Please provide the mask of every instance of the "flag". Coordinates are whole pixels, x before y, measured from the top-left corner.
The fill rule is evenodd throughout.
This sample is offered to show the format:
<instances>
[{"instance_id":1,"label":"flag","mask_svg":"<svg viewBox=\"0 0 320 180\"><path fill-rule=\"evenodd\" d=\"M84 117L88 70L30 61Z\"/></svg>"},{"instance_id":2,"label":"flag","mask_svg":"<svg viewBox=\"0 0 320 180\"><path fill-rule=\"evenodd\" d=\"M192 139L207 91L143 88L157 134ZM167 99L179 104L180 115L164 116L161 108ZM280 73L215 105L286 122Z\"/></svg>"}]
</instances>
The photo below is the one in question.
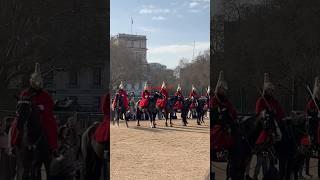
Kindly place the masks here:
<instances>
[{"instance_id":1,"label":"flag","mask_svg":"<svg viewBox=\"0 0 320 180\"><path fill-rule=\"evenodd\" d=\"M133 18L131 16L131 24L133 24Z\"/></svg>"}]
</instances>

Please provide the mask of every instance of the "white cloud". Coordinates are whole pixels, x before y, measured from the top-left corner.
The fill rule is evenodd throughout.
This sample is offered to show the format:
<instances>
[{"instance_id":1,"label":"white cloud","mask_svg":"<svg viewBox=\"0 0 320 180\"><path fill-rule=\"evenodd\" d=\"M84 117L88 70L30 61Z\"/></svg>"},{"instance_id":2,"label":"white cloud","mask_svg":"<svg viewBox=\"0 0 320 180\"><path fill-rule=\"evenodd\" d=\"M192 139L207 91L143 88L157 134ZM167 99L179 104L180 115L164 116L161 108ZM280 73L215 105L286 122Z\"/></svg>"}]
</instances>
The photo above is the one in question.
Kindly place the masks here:
<instances>
[{"instance_id":1,"label":"white cloud","mask_svg":"<svg viewBox=\"0 0 320 180\"><path fill-rule=\"evenodd\" d=\"M153 16L152 19L153 20L162 21L160 20L164 20L168 19L162 16Z\"/></svg>"},{"instance_id":2,"label":"white cloud","mask_svg":"<svg viewBox=\"0 0 320 180\"><path fill-rule=\"evenodd\" d=\"M197 2L190 2L189 4L189 8L193 8L199 5L199 3Z\"/></svg>"},{"instance_id":3,"label":"white cloud","mask_svg":"<svg viewBox=\"0 0 320 180\"><path fill-rule=\"evenodd\" d=\"M192 43L182 44L175 44L156 47L150 47L148 53L147 58L148 56L148 62L159 62L168 66L168 68L176 68L174 67L178 65L180 59L184 58L191 59L192 59L193 53L193 47L194 49L193 42ZM199 53L209 49L210 47L210 42L196 42L195 45L195 55L196 57Z\"/></svg>"},{"instance_id":4,"label":"white cloud","mask_svg":"<svg viewBox=\"0 0 320 180\"><path fill-rule=\"evenodd\" d=\"M139 11L140 14L154 14L165 13L169 13L171 12L170 9L166 8L158 8L152 5L148 5L146 6L147 5L143 6L144 7L140 10Z\"/></svg>"}]
</instances>

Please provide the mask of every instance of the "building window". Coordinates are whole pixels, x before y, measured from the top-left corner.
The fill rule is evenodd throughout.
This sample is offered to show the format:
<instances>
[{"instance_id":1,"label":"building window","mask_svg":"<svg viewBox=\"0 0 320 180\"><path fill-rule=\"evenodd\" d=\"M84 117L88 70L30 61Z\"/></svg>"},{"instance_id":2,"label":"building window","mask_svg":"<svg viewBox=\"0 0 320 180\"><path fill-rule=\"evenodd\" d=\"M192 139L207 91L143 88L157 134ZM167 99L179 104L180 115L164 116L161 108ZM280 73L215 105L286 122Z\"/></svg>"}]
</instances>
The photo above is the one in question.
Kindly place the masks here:
<instances>
[{"instance_id":1,"label":"building window","mask_svg":"<svg viewBox=\"0 0 320 180\"><path fill-rule=\"evenodd\" d=\"M73 70L69 72L69 87L72 88L78 88L79 86L79 73L76 71Z\"/></svg>"},{"instance_id":2,"label":"building window","mask_svg":"<svg viewBox=\"0 0 320 180\"><path fill-rule=\"evenodd\" d=\"M100 88L102 85L102 69L101 67L97 67L93 69L93 84L94 88Z\"/></svg>"},{"instance_id":3,"label":"building window","mask_svg":"<svg viewBox=\"0 0 320 180\"><path fill-rule=\"evenodd\" d=\"M134 41L131 41L131 46L133 49L134 45Z\"/></svg>"}]
</instances>

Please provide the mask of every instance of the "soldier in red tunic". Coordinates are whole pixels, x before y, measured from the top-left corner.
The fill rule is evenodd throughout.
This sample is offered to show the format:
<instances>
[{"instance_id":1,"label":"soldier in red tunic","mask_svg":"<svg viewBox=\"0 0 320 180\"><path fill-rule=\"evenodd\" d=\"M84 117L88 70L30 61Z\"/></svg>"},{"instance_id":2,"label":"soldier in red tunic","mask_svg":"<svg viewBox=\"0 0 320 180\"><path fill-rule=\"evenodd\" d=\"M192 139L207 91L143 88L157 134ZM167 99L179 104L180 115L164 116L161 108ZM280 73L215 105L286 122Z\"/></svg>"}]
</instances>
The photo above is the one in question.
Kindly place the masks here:
<instances>
[{"instance_id":1,"label":"soldier in red tunic","mask_svg":"<svg viewBox=\"0 0 320 180\"><path fill-rule=\"evenodd\" d=\"M162 97L159 99L158 99L156 104L159 108L163 109L167 106L166 105L168 99L168 95L169 96L167 91L166 89L166 85L164 81L163 82L161 88L160 93Z\"/></svg>"},{"instance_id":2,"label":"soldier in red tunic","mask_svg":"<svg viewBox=\"0 0 320 180\"><path fill-rule=\"evenodd\" d=\"M269 75L265 72L264 78L264 82L263 91L261 97L259 97L256 103L256 113L259 117L263 119L264 123L264 128L260 134L256 142L257 146L263 144L267 142L271 143L282 140L281 139L281 133L280 129L278 125L282 120L284 117L284 112L281 106L277 100L275 98L273 94L275 88L273 84L270 80Z\"/></svg>"},{"instance_id":3,"label":"soldier in red tunic","mask_svg":"<svg viewBox=\"0 0 320 180\"><path fill-rule=\"evenodd\" d=\"M313 91L313 99L311 98L308 102L306 106L306 112L308 116L309 124L309 131L308 129L311 138L311 142L316 145L319 145L320 143L320 126L319 128L320 113L318 108L320 107L320 82L319 77L316 77Z\"/></svg>"},{"instance_id":4,"label":"soldier in red tunic","mask_svg":"<svg viewBox=\"0 0 320 180\"><path fill-rule=\"evenodd\" d=\"M182 101L184 98L181 92L181 88L180 83L177 88L177 90L174 95L175 95L175 96L177 100L174 106L174 110L176 111L180 111L182 109L183 105L182 106Z\"/></svg>"},{"instance_id":5,"label":"soldier in red tunic","mask_svg":"<svg viewBox=\"0 0 320 180\"><path fill-rule=\"evenodd\" d=\"M94 135L95 140L99 143L105 143L110 141L110 94L108 91L103 97L101 108L101 110L104 116L102 121L97 128Z\"/></svg>"},{"instance_id":6,"label":"soldier in red tunic","mask_svg":"<svg viewBox=\"0 0 320 180\"><path fill-rule=\"evenodd\" d=\"M220 71L219 78L215 90L214 94L211 95L211 113L210 122L212 130L211 131L211 139L213 140L212 145L212 149L216 152L225 150L231 148L233 143L231 132L232 127L235 125L237 119L237 115L236 111L234 107L228 99L227 96L227 92L228 88L227 83L224 79L224 71Z\"/></svg>"},{"instance_id":7,"label":"soldier in red tunic","mask_svg":"<svg viewBox=\"0 0 320 180\"><path fill-rule=\"evenodd\" d=\"M26 89L21 92L20 97L29 97L33 95L31 99L32 104L38 107L41 113L41 118L43 129L45 133L48 142L49 148L53 154L53 155L57 155L58 144L57 139L57 125L56 121L54 117L53 110L54 103L53 100L49 94L46 90L42 89L43 81L42 76L41 78L40 64L36 62L35 71L31 76L29 83L30 81L30 88ZM19 139L18 132L16 121L14 121L12 126L11 137L11 145L14 146L18 145L20 143L21 139Z\"/></svg>"},{"instance_id":8,"label":"soldier in red tunic","mask_svg":"<svg viewBox=\"0 0 320 180\"><path fill-rule=\"evenodd\" d=\"M124 90L124 85L122 81L121 82L119 86L119 89L117 93L117 95L121 96L123 98L123 102L125 110L127 111L129 108L129 104L127 92ZM116 106L117 100L116 99L113 101L113 110ZM115 99L116 97L117 97L116 95Z\"/></svg>"},{"instance_id":9,"label":"soldier in red tunic","mask_svg":"<svg viewBox=\"0 0 320 180\"><path fill-rule=\"evenodd\" d=\"M141 94L141 100L139 104L142 109L146 108L148 105L150 96L150 92L148 90L148 84L146 83L144 87L144 90Z\"/></svg>"}]
</instances>

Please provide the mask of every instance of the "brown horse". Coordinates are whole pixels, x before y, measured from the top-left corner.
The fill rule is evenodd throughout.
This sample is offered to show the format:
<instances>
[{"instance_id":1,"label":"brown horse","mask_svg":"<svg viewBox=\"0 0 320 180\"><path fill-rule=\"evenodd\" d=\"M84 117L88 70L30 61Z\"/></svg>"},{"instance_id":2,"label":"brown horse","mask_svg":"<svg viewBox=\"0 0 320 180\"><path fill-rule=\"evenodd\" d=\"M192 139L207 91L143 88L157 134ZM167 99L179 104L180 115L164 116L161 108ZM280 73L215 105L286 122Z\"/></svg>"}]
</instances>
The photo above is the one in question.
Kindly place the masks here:
<instances>
[{"instance_id":1,"label":"brown horse","mask_svg":"<svg viewBox=\"0 0 320 180\"><path fill-rule=\"evenodd\" d=\"M109 147L109 143L97 143L93 137L93 135L99 123L95 121L83 134L81 140L81 149L83 161L83 166L84 180L97 180L101 179L102 175L101 176L102 172L103 169L104 179L105 180L109 179L109 171L110 167L109 160L109 154L110 150Z\"/></svg>"}]
</instances>

